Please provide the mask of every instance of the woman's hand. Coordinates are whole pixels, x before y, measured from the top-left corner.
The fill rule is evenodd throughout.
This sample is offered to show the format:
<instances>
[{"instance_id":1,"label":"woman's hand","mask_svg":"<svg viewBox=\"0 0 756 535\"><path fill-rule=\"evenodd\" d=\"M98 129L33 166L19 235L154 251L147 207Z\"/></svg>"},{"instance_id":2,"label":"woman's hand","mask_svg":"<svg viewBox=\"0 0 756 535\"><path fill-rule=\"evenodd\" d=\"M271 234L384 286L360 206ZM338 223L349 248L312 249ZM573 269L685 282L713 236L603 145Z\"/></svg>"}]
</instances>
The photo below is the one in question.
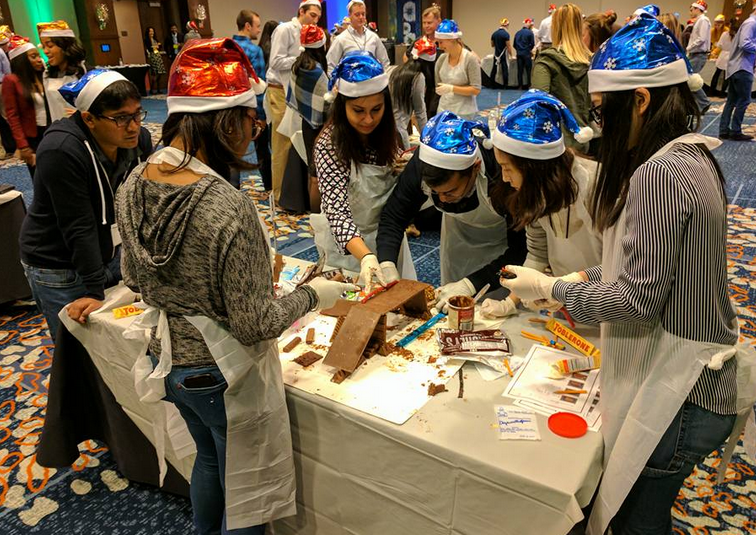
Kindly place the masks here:
<instances>
[{"instance_id":1,"label":"woman's hand","mask_svg":"<svg viewBox=\"0 0 756 535\"><path fill-rule=\"evenodd\" d=\"M30 147L26 147L20 150L20 157L24 163L31 167L35 166L36 162L36 156L34 151Z\"/></svg>"},{"instance_id":2,"label":"woman's hand","mask_svg":"<svg viewBox=\"0 0 756 535\"><path fill-rule=\"evenodd\" d=\"M454 85L450 84L443 83L439 83L436 87L436 94L442 96L448 94L450 94L454 92Z\"/></svg>"}]
</instances>

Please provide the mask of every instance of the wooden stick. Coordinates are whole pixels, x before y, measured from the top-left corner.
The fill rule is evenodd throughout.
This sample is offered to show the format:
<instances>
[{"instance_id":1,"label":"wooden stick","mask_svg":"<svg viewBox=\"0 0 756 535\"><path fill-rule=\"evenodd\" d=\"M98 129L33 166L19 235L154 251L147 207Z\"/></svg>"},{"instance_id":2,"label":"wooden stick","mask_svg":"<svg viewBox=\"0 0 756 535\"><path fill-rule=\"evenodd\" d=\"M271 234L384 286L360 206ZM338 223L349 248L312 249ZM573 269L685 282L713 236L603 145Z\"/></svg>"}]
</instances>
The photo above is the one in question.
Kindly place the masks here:
<instances>
[{"instance_id":1,"label":"wooden stick","mask_svg":"<svg viewBox=\"0 0 756 535\"><path fill-rule=\"evenodd\" d=\"M508 359L504 359L504 363L510 377L513 377L513 373L509 363Z\"/></svg>"},{"instance_id":2,"label":"wooden stick","mask_svg":"<svg viewBox=\"0 0 756 535\"><path fill-rule=\"evenodd\" d=\"M558 395L565 395L582 394L586 394L588 390L561 390L553 392Z\"/></svg>"},{"instance_id":3,"label":"wooden stick","mask_svg":"<svg viewBox=\"0 0 756 535\"><path fill-rule=\"evenodd\" d=\"M460 367L459 374L459 385L458 398L463 398L464 392L464 380L463 371Z\"/></svg>"}]
</instances>

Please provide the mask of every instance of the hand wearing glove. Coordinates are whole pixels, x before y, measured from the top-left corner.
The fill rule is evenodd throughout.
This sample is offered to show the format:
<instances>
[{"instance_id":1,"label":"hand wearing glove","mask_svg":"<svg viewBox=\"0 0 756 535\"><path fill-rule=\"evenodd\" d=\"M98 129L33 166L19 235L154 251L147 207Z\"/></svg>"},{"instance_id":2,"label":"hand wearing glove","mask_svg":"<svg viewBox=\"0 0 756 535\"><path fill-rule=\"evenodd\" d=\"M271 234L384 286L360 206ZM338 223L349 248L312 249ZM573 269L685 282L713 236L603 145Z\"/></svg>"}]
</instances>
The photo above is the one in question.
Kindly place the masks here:
<instances>
[{"instance_id":1,"label":"hand wearing glove","mask_svg":"<svg viewBox=\"0 0 756 535\"><path fill-rule=\"evenodd\" d=\"M517 313L517 305L511 297L507 297L505 300L486 299L481 306L481 311L484 317L493 318L503 318Z\"/></svg>"},{"instance_id":2,"label":"hand wearing glove","mask_svg":"<svg viewBox=\"0 0 756 535\"><path fill-rule=\"evenodd\" d=\"M462 280L444 285L435 290L435 296L436 300L434 308L441 312L446 313L448 312L448 300L452 297L460 295L463 295L472 297L476 291L474 286L467 278L463 278Z\"/></svg>"},{"instance_id":3,"label":"hand wearing glove","mask_svg":"<svg viewBox=\"0 0 756 535\"><path fill-rule=\"evenodd\" d=\"M436 94L439 95L444 95L453 93L454 87L454 85L450 84L443 83L439 83L436 87Z\"/></svg>"},{"instance_id":4,"label":"hand wearing glove","mask_svg":"<svg viewBox=\"0 0 756 535\"><path fill-rule=\"evenodd\" d=\"M398 271L394 262L388 261L380 262L380 266L386 285L396 281L400 280L400 275Z\"/></svg>"},{"instance_id":5,"label":"hand wearing glove","mask_svg":"<svg viewBox=\"0 0 756 535\"><path fill-rule=\"evenodd\" d=\"M318 297L318 303L315 310L320 310L333 307L342 294L348 291L359 291L359 287L353 284L342 283L338 282L330 281L322 277L316 277L308 283L306 285L311 287L316 293Z\"/></svg>"},{"instance_id":6,"label":"hand wearing glove","mask_svg":"<svg viewBox=\"0 0 756 535\"><path fill-rule=\"evenodd\" d=\"M520 266L506 266L506 270L515 274L516 278L510 279L500 279L501 285L516 294L520 299L528 301L535 301L541 299L552 300L552 289L555 283L559 278L551 277L533 269Z\"/></svg>"},{"instance_id":7,"label":"hand wearing glove","mask_svg":"<svg viewBox=\"0 0 756 535\"><path fill-rule=\"evenodd\" d=\"M554 312L560 310L564 305L560 302L554 299L541 299L534 301L529 301L523 302L524 307L537 312L544 309ZM586 282L580 272L573 272L557 278L558 279L567 282Z\"/></svg>"},{"instance_id":8,"label":"hand wearing glove","mask_svg":"<svg viewBox=\"0 0 756 535\"><path fill-rule=\"evenodd\" d=\"M379 263L376 255L371 253L372 254L367 254L362 258L359 278L357 284L363 285L368 293L373 289L373 278L375 277L380 285L384 286L387 284L385 280Z\"/></svg>"}]
</instances>

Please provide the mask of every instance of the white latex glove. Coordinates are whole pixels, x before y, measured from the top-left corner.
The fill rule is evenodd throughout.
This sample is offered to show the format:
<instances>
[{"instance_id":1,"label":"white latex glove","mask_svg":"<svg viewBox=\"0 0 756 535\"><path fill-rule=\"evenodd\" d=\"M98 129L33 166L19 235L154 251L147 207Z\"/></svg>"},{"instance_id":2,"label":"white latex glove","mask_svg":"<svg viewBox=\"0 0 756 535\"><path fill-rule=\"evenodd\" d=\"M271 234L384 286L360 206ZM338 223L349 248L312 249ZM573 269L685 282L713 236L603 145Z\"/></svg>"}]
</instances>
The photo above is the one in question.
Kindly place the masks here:
<instances>
[{"instance_id":1,"label":"white latex glove","mask_svg":"<svg viewBox=\"0 0 756 535\"><path fill-rule=\"evenodd\" d=\"M534 301L527 301L523 302L524 307L537 312L544 309L554 312L560 310L564 305L560 302L552 298L553 299L541 299ZM563 276L557 278L566 282L585 282L585 280L579 272L573 272Z\"/></svg>"},{"instance_id":2,"label":"white latex glove","mask_svg":"<svg viewBox=\"0 0 756 535\"><path fill-rule=\"evenodd\" d=\"M353 284L330 281L322 277L316 277L308 283L306 285L311 287L318 294L318 301L317 310L325 309L333 307L342 294L348 291L359 291L359 287Z\"/></svg>"},{"instance_id":3,"label":"white latex glove","mask_svg":"<svg viewBox=\"0 0 756 535\"><path fill-rule=\"evenodd\" d=\"M558 278L551 277L533 269L520 266L506 266L506 270L516 275L516 278L510 279L500 279L501 285L514 293L523 300L535 301L541 299L552 300L552 289Z\"/></svg>"},{"instance_id":4,"label":"white latex glove","mask_svg":"<svg viewBox=\"0 0 756 535\"><path fill-rule=\"evenodd\" d=\"M503 318L517 313L517 306L510 296L503 300L485 299L481 306L481 312L485 317L492 318Z\"/></svg>"},{"instance_id":5,"label":"white latex glove","mask_svg":"<svg viewBox=\"0 0 756 535\"><path fill-rule=\"evenodd\" d=\"M450 84L443 83L439 83L436 87L436 94L438 95L442 95L449 94L453 93L454 85Z\"/></svg>"},{"instance_id":6,"label":"white latex glove","mask_svg":"<svg viewBox=\"0 0 756 535\"><path fill-rule=\"evenodd\" d=\"M380 266L386 285L396 281L400 280L400 275L398 271L394 262L388 261L380 262Z\"/></svg>"},{"instance_id":7,"label":"white latex glove","mask_svg":"<svg viewBox=\"0 0 756 535\"><path fill-rule=\"evenodd\" d=\"M385 280L379 263L376 255L371 253L364 256L361 261L360 274L357 284L363 285L368 293L373 289L373 278L375 277L380 285L384 286L387 284Z\"/></svg>"},{"instance_id":8,"label":"white latex glove","mask_svg":"<svg viewBox=\"0 0 756 535\"><path fill-rule=\"evenodd\" d=\"M464 278L459 281L449 283L440 287L435 290L435 296L436 300L434 308L441 312L446 313L448 310L448 300L452 297L462 295L473 297L475 293L475 288L468 278Z\"/></svg>"}]
</instances>

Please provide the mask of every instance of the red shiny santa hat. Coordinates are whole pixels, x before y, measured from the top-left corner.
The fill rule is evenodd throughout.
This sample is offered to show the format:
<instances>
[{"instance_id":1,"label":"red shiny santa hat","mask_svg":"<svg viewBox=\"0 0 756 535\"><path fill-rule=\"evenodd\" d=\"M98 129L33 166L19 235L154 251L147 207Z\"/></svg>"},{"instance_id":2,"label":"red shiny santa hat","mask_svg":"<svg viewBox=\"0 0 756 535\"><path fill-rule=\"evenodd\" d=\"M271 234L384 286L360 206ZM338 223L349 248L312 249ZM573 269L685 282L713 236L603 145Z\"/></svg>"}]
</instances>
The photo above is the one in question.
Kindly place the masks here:
<instances>
[{"instance_id":1,"label":"red shiny santa hat","mask_svg":"<svg viewBox=\"0 0 756 535\"><path fill-rule=\"evenodd\" d=\"M300 50L302 51L306 48L310 48L310 49L323 47L326 43L326 39L325 32L318 25L313 24L302 25L300 36Z\"/></svg>"},{"instance_id":2,"label":"red shiny santa hat","mask_svg":"<svg viewBox=\"0 0 756 535\"><path fill-rule=\"evenodd\" d=\"M530 24L534 24L534 23L533 19L529 18L525 18L527 19L524 19L523 24L527 25Z\"/></svg>"},{"instance_id":3,"label":"red shiny santa hat","mask_svg":"<svg viewBox=\"0 0 756 535\"><path fill-rule=\"evenodd\" d=\"M706 12L708 9L708 4L703 0L697 0L697 1L691 4L691 7L697 8L703 12Z\"/></svg>"},{"instance_id":4,"label":"red shiny santa hat","mask_svg":"<svg viewBox=\"0 0 756 535\"><path fill-rule=\"evenodd\" d=\"M435 61L437 53L436 46L434 42L424 36L423 38L417 40L414 45L411 52L413 59L422 59L426 61Z\"/></svg>"},{"instance_id":5,"label":"red shiny santa hat","mask_svg":"<svg viewBox=\"0 0 756 535\"><path fill-rule=\"evenodd\" d=\"M30 43L28 38L13 34L9 39L8 58L11 60L31 50L35 49L34 45Z\"/></svg>"},{"instance_id":6,"label":"red shiny santa hat","mask_svg":"<svg viewBox=\"0 0 756 535\"><path fill-rule=\"evenodd\" d=\"M262 94L266 87L265 82L259 79L245 53L236 42L229 38L194 39L184 46L172 65L168 88L167 106L169 115L173 113L202 113L240 106L256 108L256 95Z\"/></svg>"},{"instance_id":7,"label":"red shiny santa hat","mask_svg":"<svg viewBox=\"0 0 756 535\"><path fill-rule=\"evenodd\" d=\"M556 11L557 7L555 4L550 4L548 8L549 13Z\"/></svg>"}]
</instances>

